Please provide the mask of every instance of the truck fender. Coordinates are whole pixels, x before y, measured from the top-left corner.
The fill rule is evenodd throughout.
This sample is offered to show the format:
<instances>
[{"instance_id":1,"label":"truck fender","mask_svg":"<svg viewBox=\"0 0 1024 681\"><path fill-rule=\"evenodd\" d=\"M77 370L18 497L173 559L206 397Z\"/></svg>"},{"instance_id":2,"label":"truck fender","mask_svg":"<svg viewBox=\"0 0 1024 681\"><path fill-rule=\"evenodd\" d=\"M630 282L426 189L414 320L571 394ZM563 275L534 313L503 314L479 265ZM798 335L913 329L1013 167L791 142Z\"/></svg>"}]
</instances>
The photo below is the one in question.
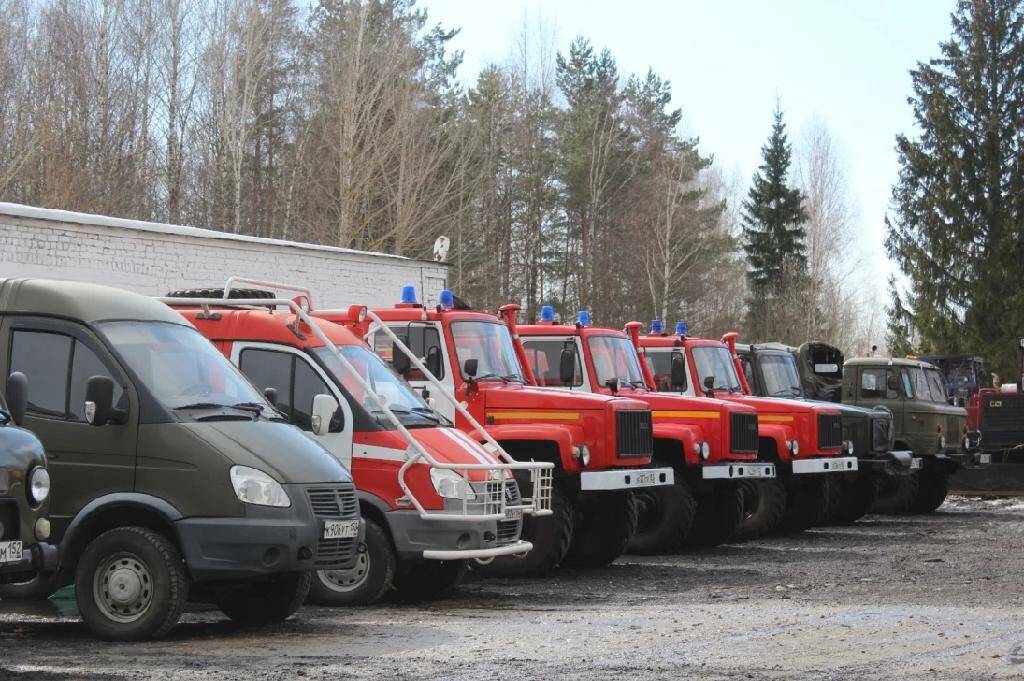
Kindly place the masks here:
<instances>
[{"instance_id":1,"label":"truck fender","mask_svg":"<svg viewBox=\"0 0 1024 681\"><path fill-rule=\"evenodd\" d=\"M791 431L791 427L782 424L758 422L758 432L759 438L765 438L774 440L778 457L782 461L791 461L792 459L788 448L787 441L793 439L794 435Z\"/></svg>"},{"instance_id":2,"label":"truck fender","mask_svg":"<svg viewBox=\"0 0 1024 681\"><path fill-rule=\"evenodd\" d=\"M90 527L90 521L103 512L115 509L135 509L155 514L163 519L174 534L173 540L178 538L174 523L184 516L172 505L164 499L147 494L131 492L118 492L105 495L92 500L78 511L63 534L59 546L59 559L60 569L74 566L78 556L85 547L87 531Z\"/></svg>"},{"instance_id":3,"label":"truck fender","mask_svg":"<svg viewBox=\"0 0 1024 681\"><path fill-rule=\"evenodd\" d=\"M585 435L582 427L559 424L508 424L487 426L487 431L497 441L510 440L537 441L554 442L558 448L561 464L563 470L574 470L577 465L572 454L572 449L575 444L585 443Z\"/></svg>"},{"instance_id":4,"label":"truck fender","mask_svg":"<svg viewBox=\"0 0 1024 681\"><path fill-rule=\"evenodd\" d=\"M666 462L671 465L681 463L687 466L695 466L700 464L699 454L694 451L694 447L702 438L702 433L699 427L690 424L654 422L653 429L653 435L656 441L663 440L676 441L682 449L682 461L673 460Z\"/></svg>"}]
</instances>

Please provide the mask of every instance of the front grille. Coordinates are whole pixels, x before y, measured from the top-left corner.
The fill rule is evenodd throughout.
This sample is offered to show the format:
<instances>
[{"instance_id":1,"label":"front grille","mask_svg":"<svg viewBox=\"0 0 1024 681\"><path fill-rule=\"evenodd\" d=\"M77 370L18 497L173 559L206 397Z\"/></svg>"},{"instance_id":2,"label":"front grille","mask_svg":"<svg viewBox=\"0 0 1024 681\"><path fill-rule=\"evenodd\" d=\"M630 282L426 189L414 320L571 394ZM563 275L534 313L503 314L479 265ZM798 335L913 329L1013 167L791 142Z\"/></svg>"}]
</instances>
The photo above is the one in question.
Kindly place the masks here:
<instances>
[{"instance_id":1,"label":"front grille","mask_svg":"<svg viewBox=\"0 0 1024 681\"><path fill-rule=\"evenodd\" d=\"M981 406L981 419L982 445L987 446L991 445L1010 446L1024 442L1024 396L1011 394L1001 394L999 395L984 395Z\"/></svg>"},{"instance_id":2,"label":"front grille","mask_svg":"<svg viewBox=\"0 0 1024 681\"><path fill-rule=\"evenodd\" d=\"M499 521L497 524L497 545L501 546L513 543L518 540L521 534L522 518L514 520ZM505 489L505 501L507 506L519 506L521 503L521 499L518 485L514 479L507 481Z\"/></svg>"},{"instance_id":3,"label":"front grille","mask_svg":"<svg viewBox=\"0 0 1024 681\"><path fill-rule=\"evenodd\" d=\"M818 444L819 450L838 448L842 446L843 435L842 434L842 420L840 414L820 414L818 417Z\"/></svg>"},{"instance_id":4,"label":"front grille","mask_svg":"<svg viewBox=\"0 0 1024 681\"><path fill-rule=\"evenodd\" d=\"M621 410L616 412L617 456L621 458L632 457L648 457L653 455L653 433L651 412L647 410Z\"/></svg>"},{"instance_id":5,"label":"front grille","mask_svg":"<svg viewBox=\"0 0 1024 681\"><path fill-rule=\"evenodd\" d=\"M872 451L879 452L889 451L892 447L894 442L894 435L893 422L891 416L887 415L873 416L871 419L871 443Z\"/></svg>"},{"instance_id":6,"label":"front grille","mask_svg":"<svg viewBox=\"0 0 1024 681\"><path fill-rule=\"evenodd\" d=\"M351 519L359 517L358 502L354 486L350 484L328 487L317 487L308 489L307 494L314 517L328 519ZM331 567L348 561L355 554L357 538L344 538L340 539L319 539L314 562L315 566Z\"/></svg>"},{"instance_id":7,"label":"front grille","mask_svg":"<svg viewBox=\"0 0 1024 681\"><path fill-rule=\"evenodd\" d=\"M752 413L732 413L730 423L730 433L731 451L737 453L758 453L758 424L757 415Z\"/></svg>"},{"instance_id":8,"label":"front grille","mask_svg":"<svg viewBox=\"0 0 1024 681\"><path fill-rule=\"evenodd\" d=\"M20 530L19 523L19 511L16 502L12 499L0 499L0 540L6 541L19 539Z\"/></svg>"}]
</instances>

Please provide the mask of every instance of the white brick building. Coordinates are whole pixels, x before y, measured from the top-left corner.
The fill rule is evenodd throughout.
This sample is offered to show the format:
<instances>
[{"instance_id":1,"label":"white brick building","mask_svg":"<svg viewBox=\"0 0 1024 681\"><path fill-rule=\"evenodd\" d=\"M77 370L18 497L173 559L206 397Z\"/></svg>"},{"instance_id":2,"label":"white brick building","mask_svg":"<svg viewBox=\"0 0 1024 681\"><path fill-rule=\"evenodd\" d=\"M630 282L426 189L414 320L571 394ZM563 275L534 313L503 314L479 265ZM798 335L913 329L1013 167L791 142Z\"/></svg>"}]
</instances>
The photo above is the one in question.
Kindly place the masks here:
<instances>
[{"instance_id":1,"label":"white brick building","mask_svg":"<svg viewBox=\"0 0 1024 681\"><path fill-rule=\"evenodd\" d=\"M339 307L351 304L390 305L397 301L403 284L415 284L419 295L428 304L436 303L439 292L445 285L447 265L385 254L271 239L258 238L190 227L135 221L0 202L0 277L39 277L86 281L111 285L148 295L164 295L174 289L222 285L229 275L303 285L311 289L317 307Z\"/></svg>"}]
</instances>

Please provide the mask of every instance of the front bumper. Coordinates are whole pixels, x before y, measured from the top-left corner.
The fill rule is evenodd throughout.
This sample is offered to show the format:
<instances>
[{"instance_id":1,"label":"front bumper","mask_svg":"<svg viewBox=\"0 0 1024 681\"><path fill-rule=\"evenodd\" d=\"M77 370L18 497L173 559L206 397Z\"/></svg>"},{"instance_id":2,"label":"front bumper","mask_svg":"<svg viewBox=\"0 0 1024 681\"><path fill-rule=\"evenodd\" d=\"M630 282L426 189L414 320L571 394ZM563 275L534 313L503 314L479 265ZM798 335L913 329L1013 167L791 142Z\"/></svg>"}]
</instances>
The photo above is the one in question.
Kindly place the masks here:
<instances>
[{"instance_id":1,"label":"front bumper","mask_svg":"<svg viewBox=\"0 0 1024 681\"><path fill-rule=\"evenodd\" d=\"M285 509L245 504L246 515L242 517L199 517L185 518L175 522L187 567L195 581L254 578L283 572L346 569L355 565L359 545L364 541L365 525L360 522L357 537L324 539L324 527L327 520L356 521L360 520L353 483L330 483L322 485L284 485L293 504ZM334 494L329 501L344 499L345 511L324 512L322 508L316 513L307 498L307 492Z\"/></svg>"},{"instance_id":2,"label":"front bumper","mask_svg":"<svg viewBox=\"0 0 1024 681\"><path fill-rule=\"evenodd\" d=\"M804 459L796 459L791 462L791 469L793 474L805 475L810 474L824 474L847 473L858 471L858 459L854 456L847 456L843 457L814 458Z\"/></svg>"},{"instance_id":3,"label":"front bumper","mask_svg":"<svg viewBox=\"0 0 1024 681\"><path fill-rule=\"evenodd\" d=\"M776 478L775 464L770 463L751 461L749 462L739 462L705 465L701 467L702 478L706 480L722 480L768 478Z\"/></svg>"},{"instance_id":4,"label":"front bumper","mask_svg":"<svg viewBox=\"0 0 1024 681\"><path fill-rule=\"evenodd\" d=\"M674 484L674 472L672 468L637 468L633 469L615 469L591 472L584 472L580 474L580 490L585 491L602 491L625 490Z\"/></svg>"},{"instance_id":5,"label":"front bumper","mask_svg":"<svg viewBox=\"0 0 1024 681\"><path fill-rule=\"evenodd\" d=\"M532 544L520 540L521 520L497 521L493 519L469 520L425 520L417 511L395 510L384 514L397 553L401 559L417 560L421 559L442 560L483 559L500 556L521 554L531 550ZM533 522L546 522L542 519L538 520L529 519Z\"/></svg>"},{"instance_id":6,"label":"front bumper","mask_svg":"<svg viewBox=\"0 0 1024 681\"><path fill-rule=\"evenodd\" d=\"M858 468L862 472L882 477L893 478L908 475L912 472L914 459L912 451L906 450L898 450L882 453L873 453L872 455L858 456Z\"/></svg>"}]
</instances>

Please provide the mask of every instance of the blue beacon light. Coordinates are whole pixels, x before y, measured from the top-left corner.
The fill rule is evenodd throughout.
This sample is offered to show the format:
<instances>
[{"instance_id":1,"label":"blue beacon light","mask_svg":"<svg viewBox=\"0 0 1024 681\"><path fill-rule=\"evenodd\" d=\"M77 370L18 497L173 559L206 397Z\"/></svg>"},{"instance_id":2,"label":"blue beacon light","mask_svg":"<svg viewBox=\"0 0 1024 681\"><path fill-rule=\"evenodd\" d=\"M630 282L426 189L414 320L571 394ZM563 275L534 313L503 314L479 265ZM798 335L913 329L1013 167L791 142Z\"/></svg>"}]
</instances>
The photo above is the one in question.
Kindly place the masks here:
<instances>
[{"instance_id":1,"label":"blue beacon light","mask_svg":"<svg viewBox=\"0 0 1024 681\"><path fill-rule=\"evenodd\" d=\"M676 335L685 336L687 333L687 325L685 321L681 321L676 323L675 331Z\"/></svg>"},{"instance_id":2,"label":"blue beacon light","mask_svg":"<svg viewBox=\"0 0 1024 681\"><path fill-rule=\"evenodd\" d=\"M445 289L440 292L439 299L439 303L441 307L450 309L454 307L454 297L452 291Z\"/></svg>"},{"instance_id":3,"label":"blue beacon light","mask_svg":"<svg viewBox=\"0 0 1024 681\"><path fill-rule=\"evenodd\" d=\"M591 323L591 319L590 314L588 310L581 310L578 312L577 323L583 326L589 326Z\"/></svg>"},{"instance_id":4,"label":"blue beacon light","mask_svg":"<svg viewBox=\"0 0 1024 681\"><path fill-rule=\"evenodd\" d=\"M416 303L416 294L414 285L409 284L402 287L401 296L401 303Z\"/></svg>"},{"instance_id":5,"label":"blue beacon light","mask_svg":"<svg viewBox=\"0 0 1024 681\"><path fill-rule=\"evenodd\" d=\"M540 316L540 320L543 322L554 322L555 318L554 310L552 306L548 305L544 305L541 309Z\"/></svg>"},{"instance_id":6,"label":"blue beacon light","mask_svg":"<svg viewBox=\"0 0 1024 681\"><path fill-rule=\"evenodd\" d=\"M651 333L660 334L664 332L664 321L660 319L654 319L651 323Z\"/></svg>"}]
</instances>

